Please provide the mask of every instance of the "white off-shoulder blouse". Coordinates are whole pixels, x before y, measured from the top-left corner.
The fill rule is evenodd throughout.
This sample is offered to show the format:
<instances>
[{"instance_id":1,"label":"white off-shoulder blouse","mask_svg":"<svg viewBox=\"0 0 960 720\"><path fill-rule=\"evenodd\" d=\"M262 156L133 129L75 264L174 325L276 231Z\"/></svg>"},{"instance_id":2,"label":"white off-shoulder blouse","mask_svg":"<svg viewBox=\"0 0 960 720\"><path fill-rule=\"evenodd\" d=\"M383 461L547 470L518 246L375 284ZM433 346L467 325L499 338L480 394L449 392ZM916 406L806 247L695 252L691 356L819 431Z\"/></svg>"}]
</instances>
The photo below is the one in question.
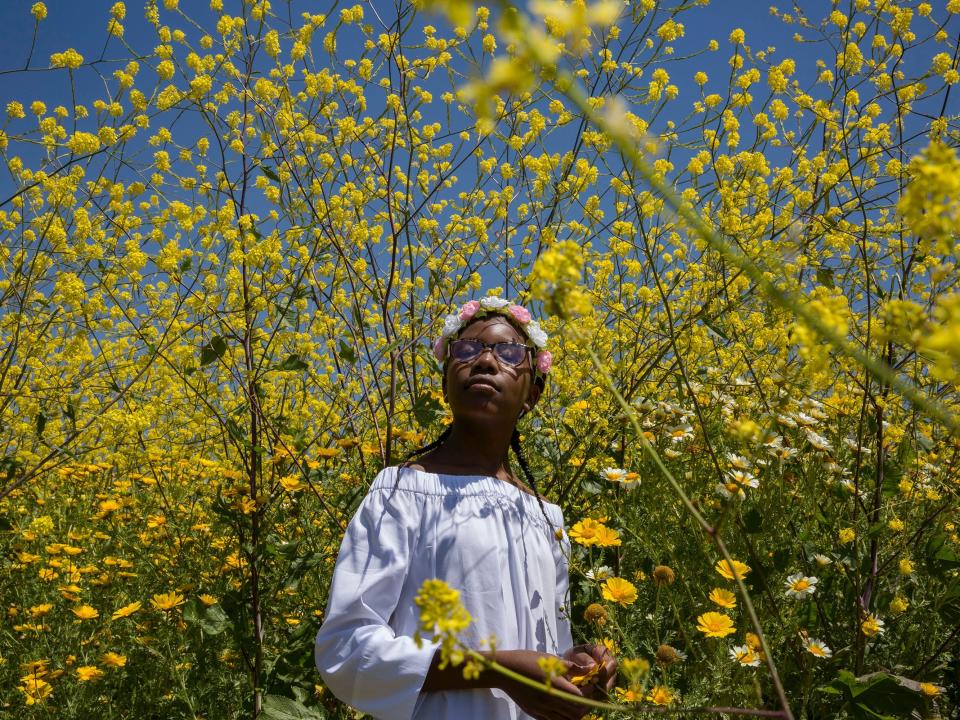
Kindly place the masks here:
<instances>
[{"instance_id":1,"label":"white off-shoulder blouse","mask_svg":"<svg viewBox=\"0 0 960 720\"><path fill-rule=\"evenodd\" d=\"M483 640L495 635L498 649L526 649L561 654L573 645L566 611L569 543L565 534L557 541L555 530L564 528L560 507L545 502L546 519L535 497L502 480L487 476L436 474L410 468L387 467L378 474L346 530L335 567L324 621L316 637L315 660L323 680L334 694L349 705L382 720L517 719L529 718L502 691L483 689L419 693L436 650L436 644L425 642L419 649L412 637L418 628L419 612L413 600L426 579L440 578L458 591L473 621L461 637L466 646L479 649Z\"/></svg>"}]
</instances>

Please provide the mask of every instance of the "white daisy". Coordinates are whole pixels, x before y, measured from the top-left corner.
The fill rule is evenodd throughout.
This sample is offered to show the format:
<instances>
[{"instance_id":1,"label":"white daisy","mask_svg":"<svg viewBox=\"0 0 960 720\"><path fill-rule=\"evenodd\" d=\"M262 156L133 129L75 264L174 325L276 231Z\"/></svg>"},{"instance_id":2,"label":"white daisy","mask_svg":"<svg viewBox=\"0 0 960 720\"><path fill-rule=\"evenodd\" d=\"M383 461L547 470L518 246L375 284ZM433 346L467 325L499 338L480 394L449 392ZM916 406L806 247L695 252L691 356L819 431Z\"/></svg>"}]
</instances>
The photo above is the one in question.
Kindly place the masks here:
<instances>
[{"instance_id":1,"label":"white daisy","mask_svg":"<svg viewBox=\"0 0 960 720\"><path fill-rule=\"evenodd\" d=\"M725 456L733 468L741 470L748 470L751 465L750 461L745 457L733 453L729 452Z\"/></svg>"},{"instance_id":2,"label":"white daisy","mask_svg":"<svg viewBox=\"0 0 960 720\"><path fill-rule=\"evenodd\" d=\"M826 452L832 452L833 448L828 439L808 428L805 430L808 441L815 449Z\"/></svg>"},{"instance_id":3,"label":"white daisy","mask_svg":"<svg viewBox=\"0 0 960 720\"><path fill-rule=\"evenodd\" d=\"M759 654L746 645L734 646L729 649L729 654L731 659L739 663L740 665L754 667L759 666L760 662L760 658Z\"/></svg>"},{"instance_id":4,"label":"white daisy","mask_svg":"<svg viewBox=\"0 0 960 720\"><path fill-rule=\"evenodd\" d=\"M786 589L785 594L787 597L795 599L804 599L806 596L811 595L815 592L818 578L805 576L801 573L797 573L788 577L785 582Z\"/></svg>"},{"instance_id":5,"label":"white daisy","mask_svg":"<svg viewBox=\"0 0 960 720\"><path fill-rule=\"evenodd\" d=\"M823 641L816 638L810 638L808 637L803 639L804 648L813 655L818 658L830 658L832 655L832 651L830 647L826 645Z\"/></svg>"}]
</instances>

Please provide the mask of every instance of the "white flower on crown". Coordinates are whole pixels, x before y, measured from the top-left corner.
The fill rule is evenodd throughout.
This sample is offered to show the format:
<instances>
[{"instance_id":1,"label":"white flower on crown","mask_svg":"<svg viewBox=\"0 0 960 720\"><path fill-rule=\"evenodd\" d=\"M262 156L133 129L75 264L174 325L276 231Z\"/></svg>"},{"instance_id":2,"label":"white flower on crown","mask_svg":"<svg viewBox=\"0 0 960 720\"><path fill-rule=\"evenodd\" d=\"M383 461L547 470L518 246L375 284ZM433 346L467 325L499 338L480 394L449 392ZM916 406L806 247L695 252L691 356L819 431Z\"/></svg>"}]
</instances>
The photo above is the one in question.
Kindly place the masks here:
<instances>
[{"instance_id":1,"label":"white flower on crown","mask_svg":"<svg viewBox=\"0 0 960 720\"><path fill-rule=\"evenodd\" d=\"M446 316L444 320L444 326L442 334L443 337L448 337L459 331L463 324L458 314L454 313Z\"/></svg>"},{"instance_id":2,"label":"white flower on crown","mask_svg":"<svg viewBox=\"0 0 960 720\"><path fill-rule=\"evenodd\" d=\"M510 305L510 301L502 298L492 296L488 296L480 300L480 307L485 310L492 311L500 310Z\"/></svg>"},{"instance_id":3,"label":"white flower on crown","mask_svg":"<svg viewBox=\"0 0 960 720\"><path fill-rule=\"evenodd\" d=\"M538 322L532 319L525 327L524 329L530 340L539 348L543 348L547 345L548 338L547 334L542 330Z\"/></svg>"}]
</instances>

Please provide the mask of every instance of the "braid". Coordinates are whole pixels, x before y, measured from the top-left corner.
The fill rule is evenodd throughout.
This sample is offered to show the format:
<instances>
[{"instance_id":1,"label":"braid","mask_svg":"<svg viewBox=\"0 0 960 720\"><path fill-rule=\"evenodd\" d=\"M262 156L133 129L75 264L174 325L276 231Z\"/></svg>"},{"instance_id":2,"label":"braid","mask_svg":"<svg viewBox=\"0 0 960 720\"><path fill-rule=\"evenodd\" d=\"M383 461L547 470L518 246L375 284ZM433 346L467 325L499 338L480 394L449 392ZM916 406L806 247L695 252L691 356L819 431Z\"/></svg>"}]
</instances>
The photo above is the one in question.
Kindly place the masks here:
<instances>
[{"instance_id":1,"label":"braid","mask_svg":"<svg viewBox=\"0 0 960 720\"><path fill-rule=\"evenodd\" d=\"M514 428L511 438L511 446L517 458L521 468L537 500L543 515L551 529L556 530L547 515L542 498L537 488L536 482L526 460L523 455L520 440L520 435L518 430Z\"/></svg>"}]
</instances>

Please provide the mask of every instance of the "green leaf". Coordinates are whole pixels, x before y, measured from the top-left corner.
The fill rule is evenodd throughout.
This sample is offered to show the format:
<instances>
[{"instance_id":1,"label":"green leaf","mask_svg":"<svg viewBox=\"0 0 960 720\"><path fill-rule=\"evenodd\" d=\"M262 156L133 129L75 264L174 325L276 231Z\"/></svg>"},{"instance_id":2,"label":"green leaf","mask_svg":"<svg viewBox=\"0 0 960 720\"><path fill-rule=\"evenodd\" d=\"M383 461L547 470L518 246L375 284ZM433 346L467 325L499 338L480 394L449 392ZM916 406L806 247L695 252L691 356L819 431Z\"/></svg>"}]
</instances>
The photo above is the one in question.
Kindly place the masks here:
<instances>
[{"instance_id":1,"label":"green leaf","mask_svg":"<svg viewBox=\"0 0 960 720\"><path fill-rule=\"evenodd\" d=\"M223 608L218 604L207 607L196 598L192 598L183 608L183 618L185 622L196 625L208 635L217 635L228 629L232 624Z\"/></svg>"},{"instance_id":2,"label":"green leaf","mask_svg":"<svg viewBox=\"0 0 960 720\"><path fill-rule=\"evenodd\" d=\"M816 272L816 278L819 283L832 289L835 287L834 274L834 270L827 266L820 266Z\"/></svg>"},{"instance_id":3,"label":"green leaf","mask_svg":"<svg viewBox=\"0 0 960 720\"><path fill-rule=\"evenodd\" d=\"M433 424L437 417L442 411L442 405L431 395L424 393L415 400L412 410L417 423L422 427L426 428Z\"/></svg>"},{"instance_id":4,"label":"green leaf","mask_svg":"<svg viewBox=\"0 0 960 720\"><path fill-rule=\"evenodd\" d=\"M348 345L346 343L343 339L341 339L338 348L338 354L343 360L349 364L354 364L357 358L354 349Z\"/></svg>"},{"instance_id":5,"label":"green leaf","mask_svg":"<svg viewBox=\"0 0 960 720\"><path fill-rule=\"evenodd\" d=\"M943 574L949 570L955 568L960 567L960 556L953 550L952 545L947 534L943 532L938 532L933 534L928 541L925 549L928 562L933 570L939 574Z\"/></svg>"},{"instance_id":6,"label":"green leaf","mask_svg":"<svg viewBox=\"0 0 960 720\"><path fill-rule=\"evenodd\" d=\"M297 371L306 369L310 366L297 355L294 354L287 357L284 361L273 367L273 369L280 371Z\"/></svg>"},{"instance_id":7,"label":"green leaf","mask_svg":"<svg viewBox=\"0 0 960 720\"><path fill-rule=\"evenodd\" d=\"M42 435L44 431L46 423L47 418L43 412L38 412L36 419L36 433L38 437Z\"/></svg>"},{"instance_id":8,"label":"green leaf","mask_svg":"<svg viewBox=\"0 0 960 720\"><path fill-rule=\"evenodd\" d=\"M226 340L221 336L214 336L210 342L202 346L200 357L200 365L205 366L221 358L225 352L226 348Z\"/></svg>"},{"instance_id":9,"label":"green leaf","mask_svg":"<svg viewBox=\"0 0 960 720\"><path fill-rule=\"evenodd\" d=\"M900 717L908 717L912 711L922 705L923 700L921 694L900 682L897 677L883 673L875 673L858 678L848 671L842 669L829 686L820 688L824 692L843 695L847 702L847 706L853 717L863 720L894 720Z\"/></svg>"},{"instance_id":10,"label":"green leaf","mask_svg":"<svg viewBox=\"0 0 960 720\"><path fill-rule=\"evenodd\" d=\"M296 558L292 561L286 578L284 584L284 589L296 589L303 578L310 572L321 564L326 557L320 553L314 553L306 556Z\"/></svg>"},{"instance_id":11,"label":"green leaf","mask_svg":"<svg viewBox=\"0 0 960 720\"><path fill-rule=\"evenodd\" d=\"M279 177L270 166L261 165L261 170L263 171L264 175L275 182L279 183L281 182Z\"/></svg>"},{"instance_id":12,"label":"green leaf","mask_svg":"<svg viewBox=\"0 0 960 720\"><path fill-rule=\"evenodd\" d=\"M704 319L703 322L706 327L719 337L725 341L729 342L730 340L727 334L722 331L714 322L710 320Z\"/></svg>"},{"instance_id":13,"label":"green leaf","mask_svg":"<svg viewBox=\"0 0 960 720\"><path fill-rule=\"evenodd\" d=\"M261 717L271 720L323 720L324 716L296 701L282 696L274 695L266 695L263 700Z\"/></svg>"}]
</instances>

